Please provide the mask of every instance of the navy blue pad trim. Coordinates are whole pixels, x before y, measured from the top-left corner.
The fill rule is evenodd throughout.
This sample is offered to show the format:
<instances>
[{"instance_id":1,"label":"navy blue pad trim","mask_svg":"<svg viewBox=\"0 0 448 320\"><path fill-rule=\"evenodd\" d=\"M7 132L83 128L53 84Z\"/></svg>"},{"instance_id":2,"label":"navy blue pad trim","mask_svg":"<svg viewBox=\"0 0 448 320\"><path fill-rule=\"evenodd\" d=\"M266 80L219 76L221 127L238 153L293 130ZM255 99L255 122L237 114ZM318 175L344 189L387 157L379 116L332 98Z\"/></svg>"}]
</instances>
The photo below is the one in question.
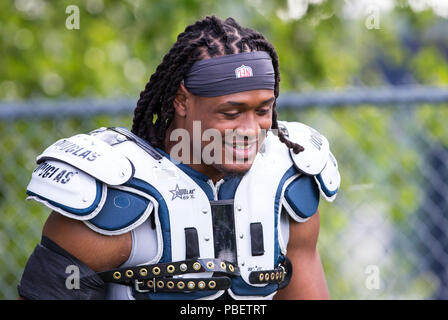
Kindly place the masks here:
<instances>
[{"instance_id":1,"label":"navy blue pad trim","mask_svg":"<svg viewBox=\"0 0 448 320\"><path fill-rule=\"evenodd\" d=\"M324 192L326 196L331 197L337 193L338 191L338 189L337 189L333 191L328 190L323 180L322 179L321 174L320 174L316 176L318 181L319 181L322 191Z\"/></svg>"},{"instance_id":2,"label":"navy blue pad trim","mask_svg":"<svg viewBox=\"0 0 448 320\"><path fill-rule=\"evenodd\" d=\"M278 284L274 283L268 284L266 286L260 287L255 287L249 284L248 284L239 276L240 277L233 278L232 280L231 291L240 296L266 296L273 293L274 291L278 290Z\"/></svg>"},{"instance_id":3,"label":"navy blue pad trim","mask_svg":"<svg viewBox=\"0 0 448 320\"><path fill-rule=\"evenodd\" d=\"M155 200L158 204L158 211L159 219L161 223L163 242L163 253L161 258L159 262L165 262L172 261L171 256L171 248L170 225L170 220L166 203L163 197L158 190L151 185L140 179L136 178L133 178L129 181L125 185L136 189L146 193L154 197ZM161 294L160 292L156 294Z\"/></svg>"},{"instance_id":4,"label":"navy blue pad trim","mask_svg":"<svg viewBox=\"0 0 448 320\"><path fill-rule=\"evenodd\" d=\"M285 191L284 197L291 208L299 217L303 218L307 218L313 215L317 211L319 203L319 191L317 183L314 180L312 176L308 176L303 174L288 185Z\"/></svg>"},{"instance_id":5,"label":"navy blue pad trim","mask_svg":"<svg viewBox=\"0 0 448 320\"><path fill-rule=\"evenodd\" d=\"M113 189L109 188L106 200L101 211L92 219L88 221L98 228L105 230L110 231L120 230L129 226L140 218L147 208L150 201L144 197L121 190Z\"/></svg>"}]
</instances>

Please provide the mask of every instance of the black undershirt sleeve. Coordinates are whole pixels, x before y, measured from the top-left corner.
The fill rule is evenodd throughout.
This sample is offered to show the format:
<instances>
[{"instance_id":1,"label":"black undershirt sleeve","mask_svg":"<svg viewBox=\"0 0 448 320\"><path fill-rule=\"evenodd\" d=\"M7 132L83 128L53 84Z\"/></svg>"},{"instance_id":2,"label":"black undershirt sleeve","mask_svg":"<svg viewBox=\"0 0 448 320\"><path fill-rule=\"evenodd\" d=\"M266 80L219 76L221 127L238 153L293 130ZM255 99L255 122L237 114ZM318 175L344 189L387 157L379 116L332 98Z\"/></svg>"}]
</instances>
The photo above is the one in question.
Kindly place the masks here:
<instances>
[{"instance_id":1,"label":"black undershirt sleeve","mask_svg":"<svg viewBox=\"0 0 448 320\"><path fill-rule=\"evenodd\" d=\"M26 265L20 282L18 286L18 293L22 298L32 300L79 300L106 299L106 286L102 279L91 269L75 257L47 237L43 236L40 243L36 246Z\"/></svg>"}]
</instances>

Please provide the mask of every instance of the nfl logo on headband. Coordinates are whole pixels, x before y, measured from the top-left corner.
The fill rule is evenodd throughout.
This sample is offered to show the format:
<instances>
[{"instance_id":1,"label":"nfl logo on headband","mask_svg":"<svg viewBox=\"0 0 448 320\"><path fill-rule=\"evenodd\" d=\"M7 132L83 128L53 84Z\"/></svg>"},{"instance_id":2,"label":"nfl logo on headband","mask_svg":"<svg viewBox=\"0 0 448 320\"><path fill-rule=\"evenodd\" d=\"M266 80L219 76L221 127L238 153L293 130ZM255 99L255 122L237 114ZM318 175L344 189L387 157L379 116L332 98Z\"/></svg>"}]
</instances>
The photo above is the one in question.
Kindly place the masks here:
<instances>
[{"instance_id":1,"label":"nfl logo on headband","mask_svg":"<svg viewBox=\"0 0 448 320\"><path fill-rule=\"evenodd\" d=\"M216 97L244 91L266 89L271 90L275 90L275 73L271 57L269 53L265 51L252 51L215 57L208 59L195 61L186 75L184 80L184 84L188 91L197 96L210 97Z\"/></svg>"},{"instance_id":2,"label":"nfl logo on headband","mask_svg":"<svg viewBox=\"0 0 448 320\"><path fill-rule=\"evenodd\" d=\"M248 66L242 65L241 66L235 69L235 74L236 78L242 78L249 77L253 77L253 75L252 68Z\"/></svg>"}]
</instances>

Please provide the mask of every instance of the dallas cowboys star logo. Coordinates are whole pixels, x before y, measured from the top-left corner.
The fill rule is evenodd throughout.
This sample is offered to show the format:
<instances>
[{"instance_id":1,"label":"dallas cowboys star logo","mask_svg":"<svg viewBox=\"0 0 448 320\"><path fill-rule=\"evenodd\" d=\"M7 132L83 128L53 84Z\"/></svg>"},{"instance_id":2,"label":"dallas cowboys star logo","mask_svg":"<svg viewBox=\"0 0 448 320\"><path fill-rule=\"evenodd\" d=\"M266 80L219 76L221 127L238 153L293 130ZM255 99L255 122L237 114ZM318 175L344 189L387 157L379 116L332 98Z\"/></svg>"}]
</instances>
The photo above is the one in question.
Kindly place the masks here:
<instances>
[{"instance_id":1,"label":"dallas cowboys star logo","mask_svg":"<svg viewBox=\"0 0 448 320\"><path fill-rule=\"evenodd\" d=\"M174 190L169 190L169 192L171 192L173 196L171 200L173 200L177 198L179 198L183 200L191 199L194 198L194 194L195 189L191 189L189 190L184 188L184 189L179 188L178 184L176 184L176 186Z\"/></svg>"}]
</instances>

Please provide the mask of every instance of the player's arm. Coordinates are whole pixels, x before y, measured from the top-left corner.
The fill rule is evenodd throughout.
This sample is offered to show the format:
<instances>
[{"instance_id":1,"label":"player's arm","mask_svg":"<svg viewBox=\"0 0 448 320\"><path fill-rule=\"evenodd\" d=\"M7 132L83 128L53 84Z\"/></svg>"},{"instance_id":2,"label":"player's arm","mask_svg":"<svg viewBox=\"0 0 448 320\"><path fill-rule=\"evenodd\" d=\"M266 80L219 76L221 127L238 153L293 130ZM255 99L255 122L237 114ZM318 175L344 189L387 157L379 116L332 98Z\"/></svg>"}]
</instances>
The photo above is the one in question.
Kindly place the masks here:
<instances>
[{"instance_id":1,"label":"player's arm","mask_svg":"<svg viewBox=\"0 0 448 320\"><path fill-rule=\"evenodd\" d=\"M43 230L43 235L49 238L60 246L85 264L94 271L99 272L115 268L123 263L128 259L131 249L131 236L130 232L120 235L108 236L97 233L86 226L83 222L65 217L53 211L45 223Z\"/></svg>"},{"instance_id":2,"label":"player's arm","mask_svg":"<svg viewBox=\"0 0 448 320\"><path fill-rule=\"evenodd\" d=\"M130 232L119 235L110 236L102 235L90 229L81 221L68 218L56 212L52 212L44 225L42 236L42 240L35 249L28 261L18 288L20 297L27 299L105 299L106 286L96 273L117 267L126 261L130 253L132 242ZM79 283L75 278L79 274Z\"/></svg>"},{"instance_id":3,"label":"player's arm","mask_svg":"<svg viewBox=\"0 0 448 320\"><path fill-rule=\"evenodd\" d=\"M290 155L300 176L287 186L284 193L283 205L290 217L289 234L289 241L286 249L287 255L293 266L292 278L288 286L280 290L276 296L277 299L327 299L329 296L322 265L317 248L317 242L320 225L318 208L321 197L330 202L335 201L341 182L341 178L336 159L331 152L328 140L316 130L302 123L294 122L279 121L279 124L287 134L289 140L296 142L304 147L304 151L296 154L290 149Z\"/></svg>"},{"instance_id":4,"label":"player's arm","mask_svg":"<svg viewBox=\"0 0 448 320\"><path fill-rule=\"evenodd\" d=\"M117 146L130 141L127 137L130 133L122 134L105 128L101 128L86 134L80 134L59 140L47 148L36 158L37 166L27 187L27 199L36 201L53 210L44 227L41 241L36 247L27 262L18 290L20 296L30 299L104 299L106 285L97 273L118 267L127 260L131 250L131 231L146 221L152 212L153 206L149 195L128 186L124 190L118 187L131 180L135 173L134 165ZM80 289L69 289L77 286L76 278L79 274ZM73 286L68 282L73 280Z\"/></svg>"},{"instance_id":5,"label":"player's arm","mask_svg":"<svg viewBox=\"0 0 448 320\"><path fill-rule=\"evenodd\" d=\"M287 248L287 255L293 266L293 272L291 280L288 286L277 293L274 299L329 299L329 294L322 265L317 247L317 243L320 224L318 211L306 223L300 223L290 220L290 236Z\"/></svg>"}]
</instances>

